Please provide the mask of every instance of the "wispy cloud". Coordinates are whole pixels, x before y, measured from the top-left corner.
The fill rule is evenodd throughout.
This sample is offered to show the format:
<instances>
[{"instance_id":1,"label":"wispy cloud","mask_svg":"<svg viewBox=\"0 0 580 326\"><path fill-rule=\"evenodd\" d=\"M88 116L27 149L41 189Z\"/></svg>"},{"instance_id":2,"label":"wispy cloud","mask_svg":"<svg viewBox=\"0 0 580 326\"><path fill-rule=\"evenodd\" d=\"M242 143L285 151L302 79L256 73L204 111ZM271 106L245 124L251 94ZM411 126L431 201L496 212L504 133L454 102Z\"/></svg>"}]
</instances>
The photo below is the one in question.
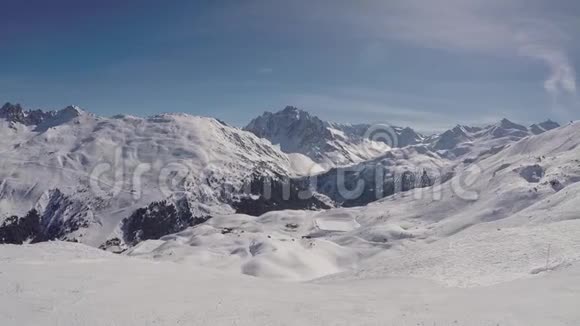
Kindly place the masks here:
<instances>
[{"instance_id":1,"label":"wispy cloud","mask_svg":"<svg viewBox=\"0 0 580 326\"><path fill-rule=\"evenodd\" d=\"M571 96L575 96L577 92L576 83L576 75L575 70L566 54L561 49L548 47L541 45L528 45L521 48L522 55L537 59L543 61L549 68L549 74L544 83L544 88L552 97L556 105L562 97Z\"/></svg>"},{"instance_id":2,"label":"wispy cloud","mask_svg":"<svg viewBox=\"0 0 580 326\"><path fill-rule=\"evenodd\" d=\"M563 97L577 96L576 73L567 51L567 47L572 39L571 33L560 26L562 22L543 14L541 6L534 6L537 1L511 0L446 0L432 1L408 0L399 2L385 2L371 1L372 6L365 8L365 17L358 18L351 23L362 23L369 35L411 43L417 46L436 48L452 51L468 51L507 56L519 56L538 60L547 66L549 72L544 82L544 88L553 100L555 105L562 105Z\"/></svg>"}]
</instances>

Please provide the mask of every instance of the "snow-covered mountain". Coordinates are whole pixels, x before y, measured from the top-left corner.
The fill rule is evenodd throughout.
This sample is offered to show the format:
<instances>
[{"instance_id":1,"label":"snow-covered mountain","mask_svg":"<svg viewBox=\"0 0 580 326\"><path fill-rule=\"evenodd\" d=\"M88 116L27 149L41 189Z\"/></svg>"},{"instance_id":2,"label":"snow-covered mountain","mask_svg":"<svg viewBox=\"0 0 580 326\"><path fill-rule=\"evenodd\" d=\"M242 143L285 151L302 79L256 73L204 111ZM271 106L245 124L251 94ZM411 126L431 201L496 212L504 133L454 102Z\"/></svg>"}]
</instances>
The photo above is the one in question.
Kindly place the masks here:
<instances>
[{"instance_id":1,"label":"snow-covered mountain","mask_svg":"<svg viewBox=\"0 0 580 326\"><path fill-rule=\"evenodd\" d=\"M55 112L26 111L18 105L5 105L0 111L0 211L0 228L4 219L13 216L25 217L32 208L41 215L35 240L58 239L79 241L97 246L114 237L130 243L175 232L201 221L212 215L239 212L261 212L271 209L328 207L314 198L298 199L295 193L300 189L290 188L291 201L281 199L281 181L293 176L293 161L268 141L214 119L180 114L164 114L146 118L123 116L108 118L99 117L72 106ZM267 199L262 196L264 184L274 185Z\"/></svg>"},{"instance_id":2,"label":"snow-covered mountain","mask_svg":"<svg viewBox=\"0 0 580 326\"><path fill-rule=\"evenodd\" d=\"M559 127L559 124L550 120L538 124L534 124L529 127L517 124L506 119L502 119L501 121L495 124L483 127L478 127L459 125L438 135L433 136L428 142L430 149L450 159L463 159L474 160L483 155L496 152L507 145L532 135L537 135L552 129Z\"/></svg>"},{"instance_id":3,"label":"snow-covered mountain","mask_svg":"<svg viewBox=\"0 0 580 326\"><path fill-rule=\"evenodd\" d=\"M254 120L247 129L268 131L266 136L290 152L297 151L333 164L359 162L353 165L335 168L313 176L301 177L304 173L320 171L317 165L300 153L286 154L268 141L214 119L178 114L164 114L146 118L119 115L112 118L99 117L73 106L57 111L26 111L19 105L6 104L0 110L0 147L2 154L0 179L0 235L15 242L57 239L80 241L93 245L117 246L138 244L142 240L158 238L204 221L212 216L236 213L260 215L273 210L321 208L336 206L360 206L394 194L446 181L453 175L452 170L461 162L475 162L498 152L519 139L557 127L550 121L527 128L505 120L488 127L458 127L427 140L410 129L388 129L398 141L405 138L409 145L395 148L363 138L373 126L328 123L292 107ZM365 187L355 189L361 181ZM316 145L306 140L317 140Z\"/></svg>"},{"instance_id":4,"label":"snow-covered mountain","mask_svg":"<svg viewBox=\"0 0 580 326\"><path fill-rule=\"evenodd\" d=\"M391 147L402 147L422 142L424 137L409 128L392 127L384 125L356 124L342 124L325 121L304 111L288 105L284 110L275 113L267 112L251 121L244 129L253 133L259 137L268 139L274 144L279 145L282 151L289 153L300 153L309 157L314 161L331 167L349 165L377 157L384 153Z\"/></svg>"},{"instance_id":5,"label":"snow-covered mountain","mask_svg":"<svg viewBox=\"0 0 580 326\"><path fill-rule=\"evenodd\" d=\"M452 177L457 166L476 163L499 152L508 146L526 137L536 135L558 127L557 123L550 121L526 127L510 122L507 118L497 123L483 127L458 126L441 134L421 139L421 143L390 149L378 157L347 166L332 168L325 172L307 178L310 183L314 184L317 191L333 200L336 206L360 206L394 194L447 181Z\"/></svg>"},{"instance_id":6,"label":"snow-covered mountain","mask_svg":"<svg viewBox=\"0 0 580 326\"><path fill-rule=\"evenodd\" d=\"M580 194L580 122L523 139L507 146L501 151L468 166L456 166L450 179L434 185L403 192L361 207L331 209L321 212L295 211L271 212L256 218L244 215L216 216L206 223L156 241L147 241L130 250L129 255L163 260L178 261L271 279L304 280L318 279L319 283L399 277L409 277L432 280L448 286L461 287L487 286L523 278L531 278L555 270L563 270L580 263L580 216L577 207Z\"/></svg>"},{"instance_id":7,"label":"snow-covered mountain","mask_svg":"<svg viewBox=\"0 0 580 326\"><path fill-rule=\"evenodd\" d=\"M45 112L41 110L24 110L19 104L5 103L0 109L0 119L5 119L5 120L29 126L30 125L37 125L41 123L45 120L52 118L56 113L56 111Z\"/></svg>"},{"instance_id":8,"label":"snow-covered mountain","mask_svg":"<svg viewBox=\"0 0 580 326\"><path fill-rule=\"evenodd\" d=\"M288 107L276 113L267 112L252 121L245 129L280 146L281 150L287 153L301 153L324 165L328 171L319 175L315 181L317 191L329 197L340 205L361 205L392 194L398 190L410 189L421 185L421 179L427 178L432 182L449 178L454 166L463 163L472 163L499 152L508 145L529 136L536 135L558 127L557 123L549 120L545 122L526 127L504 119L493 125L477 127L459 125L443 133L426 137L409 128L394 127L382 124L364 124L352 125L327 122L294 107ZM355 200L348 200L339 194L337 187L339 177L346 179L347 184L354 185L360 180L364 180L366 186L371 188L361 190L362 194ZM377 176L384 183L380 194L372 193L376 187Z\"/></svg>"}]
</instances>

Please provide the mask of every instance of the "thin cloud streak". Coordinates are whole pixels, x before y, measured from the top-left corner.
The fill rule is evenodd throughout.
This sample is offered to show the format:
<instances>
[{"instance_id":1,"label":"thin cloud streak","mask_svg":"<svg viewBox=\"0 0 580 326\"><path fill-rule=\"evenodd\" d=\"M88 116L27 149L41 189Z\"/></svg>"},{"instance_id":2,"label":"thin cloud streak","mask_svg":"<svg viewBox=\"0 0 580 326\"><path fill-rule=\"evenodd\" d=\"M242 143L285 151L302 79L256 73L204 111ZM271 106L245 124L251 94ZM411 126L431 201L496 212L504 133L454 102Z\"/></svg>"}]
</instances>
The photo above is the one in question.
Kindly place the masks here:
<instances>
[{"instance_id":1,"label":"thin cloud streak","mask_svg":"<svg viewBox=\"0 0 580 326\"><path fill-rule=\"evenodd\" d=\"M556 49L541 47L543 46L528 46L522 48L522 54L534 58L544 61L550 69L550 74L544 84L544 87L548 93L554 96L558 96L564 93L572 94L576 94L577 89L576 88L575 70L566 54Z\"/></svg>"},{"instance_id":2,"label":"thin cloud streak","mask_svg":"<svg viewBox=\"0 0 580 326\"><path fill-rule=\"evenodd\" d=\"M496 1L473 0L469 1L449 0L427 2L415 0L410 0L394 4L388 2L384 4L384 18L379 25L384 31L387 38L410 42L420 46L439 48L451 51L474 51L502 55L517 55L541 61L551 70L543 83L546 91L557 103L562 95L577 95L575 70L566 51L566 43L571 37L554 22L542 17L541 13L524 11L525 2L518 0L505 0L500 3Z\"/></svg>"}]
</instances>

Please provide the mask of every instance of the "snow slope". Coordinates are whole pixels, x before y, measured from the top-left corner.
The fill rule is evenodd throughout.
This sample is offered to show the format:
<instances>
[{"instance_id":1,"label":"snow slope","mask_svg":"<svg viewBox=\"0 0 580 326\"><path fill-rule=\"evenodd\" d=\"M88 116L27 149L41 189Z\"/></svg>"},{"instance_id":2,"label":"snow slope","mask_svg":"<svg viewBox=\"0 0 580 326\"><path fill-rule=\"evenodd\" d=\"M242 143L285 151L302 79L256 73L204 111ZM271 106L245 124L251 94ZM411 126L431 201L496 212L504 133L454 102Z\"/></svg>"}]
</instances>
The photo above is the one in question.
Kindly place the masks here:
<instances>
[{"instance_id":1,"label":"snow slope","mask_svg":"<svg viewBox=\"0 0 580 326\"><path fill-rule=\"evenodd\" d=\"M580 317L576 305L580 297L580 269L578 265L530 280L521 280L489 287L464 289L445 288L428 281L409 278L387 278L319 283L292 283L261 280L193 266L184 266L169 262L155 262L110 254L78 244L52 242L34 245L3 246L0 255L0 324L29 326L42 324L57 325L289 325L575 325Z\"/></svg>"},{"instance_id":2,"label":"snow slope","mask_svg":"<svg viewBox=\"0 0 580 326\"><path fill-rule=\"evenodd\" d=\"M580 195L580 150L577 146L580 141L580 125L574 124L522 140L469 168L472 173L472 182L463 171L447 183L433 189L421 189L377 202L357 210L358 222L365 226L352 234L362 238L368 238L388 224L405 230L401 235L412 240L398 241L385 235L385 241L395 242L393 249L376 256L354 273L363 278L386 275L409 275L437 280L450 285L471 286L493 284L523 277L529 277L546 267L550 269L563 267L580 259L580 242L577 235L580 230L580 212L576 209ZM537 171L538 177L530 178L529 167ZM460 179L465 180L470 186L461 185Z\"/></svg>"}]
</instances>

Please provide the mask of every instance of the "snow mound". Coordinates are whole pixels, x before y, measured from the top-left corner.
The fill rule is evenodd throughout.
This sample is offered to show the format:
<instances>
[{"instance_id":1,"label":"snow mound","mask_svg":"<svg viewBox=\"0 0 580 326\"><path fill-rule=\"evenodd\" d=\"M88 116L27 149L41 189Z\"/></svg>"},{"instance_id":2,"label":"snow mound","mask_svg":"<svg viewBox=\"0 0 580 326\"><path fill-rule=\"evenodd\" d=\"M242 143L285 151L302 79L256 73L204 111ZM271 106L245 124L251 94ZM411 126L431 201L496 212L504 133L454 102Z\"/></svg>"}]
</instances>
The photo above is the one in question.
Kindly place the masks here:
<instances>
[{"instance_id":1,"label":"snow mound","mask_svg":"<svg viewBox=\"0 0 580 326\"><path fill-rule=\"evenodd\" d=\"M339 272L354 266L358 260L358 252L324 239L315 239L307 235L317 230L317 226L307 212L282 211L269 213L259 218L243 215L217 216L205 223L176 234L164 237L158 241L146 241L129 250L126 254L130 256L147 257L159 260L167 260L219 269L263 278L298 281L308 280Z\"/></svg>"}]
</instances>

